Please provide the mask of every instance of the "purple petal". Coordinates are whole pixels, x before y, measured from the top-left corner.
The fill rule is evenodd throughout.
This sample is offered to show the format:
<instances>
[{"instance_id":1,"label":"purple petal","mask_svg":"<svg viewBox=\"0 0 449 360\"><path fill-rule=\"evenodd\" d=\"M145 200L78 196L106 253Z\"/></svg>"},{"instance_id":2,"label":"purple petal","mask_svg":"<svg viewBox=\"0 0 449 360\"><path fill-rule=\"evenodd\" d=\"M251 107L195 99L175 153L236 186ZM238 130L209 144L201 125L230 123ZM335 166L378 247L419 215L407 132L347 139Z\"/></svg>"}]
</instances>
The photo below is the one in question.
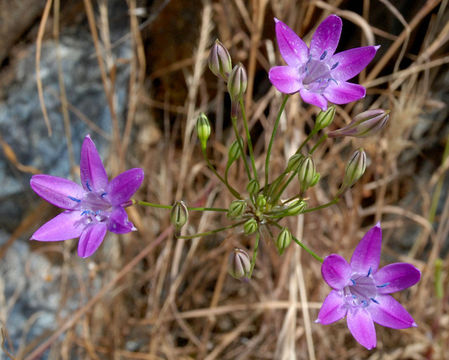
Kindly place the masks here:
<instances>
[{"instance_id":1,"label":"purple petal","mask_svg":"<svg viewBox=\"0 0 449 360\"><path fill-rule=\"evenodd\" d=\"M378 287L378 292L381 294L387 294L403 290L414 285L419 281L421 276L421 272L417 268L410 264L406 263L393 263L382 268L373 275L373 277Z\"/></svg>"},{"instance_id":2,"label":"purple petal","mask_svg":"<svg viewBox=\"0 0 449 360\"><path fill-rule=\"evenodd\" d=\"M46 241L61 241L76 238L80 236L85 227L84 219L81 215L81 211L65 211L52 219L43 225L32 235L31 240Z\"/></svg>"},{"instance_id":3,"label":"purple petal","mask_svg":"<svg viewBox=\"0 0 449 360\"><path fill-rule=\"evenodd\" d=\"M351 274L351 268L347 262L342 256L335 254L331 254L325 258L321 268L323 278L329 286L335 289L339 290L346 286L350 280Z\"/></svg>"},{"instance_id":4,"label":"purple petal","mask_svg":"<svg viewBox=\"0 0 449 360\"><path fill-rule=\"evenodd\" d=\"M314 34L311 41L310 48L310 55L314 58L324 60L332 56L336 49L340 38L342 27L342 20L338 16L334 15L330 15L319 25Z\"/></svg>"},{"instance_id":5,"label":"purple petal","mask_svg":"<svg viewBox=\"0 0 449 360\"><path fill-rule=\"evenodd\" d=\"M355 308L348 311L347 318L347 324L349 329L351 333L358 342L363 346L370 350L375 347L377 342L375 329L373 320L367 310L363 308Z\"/></svg>"},{"instance_id":6,"label":"purple petal","mask_svg":"<svg viewBox=\"0 0 449 360\"><path fill-rule=\"evenodd\" d=\"M121 234L127 233L136 230L133 224L128 220L128 216L125 210L121 207L116 207L111 214L109 218L108 226L107 226L109 231L114 233Z\"/></svg>"},{"instance_id":7,"label":"purple petal","mask_svg":"<svg viewBox=\"0 0 449 360\"><path fill-rule=\"evenodd\" d=\"M89 257L91 255L96 251L101 244L105 236L107 229L107 225L103 222L92 225L88 226L83 232L80 237L78 245L78 255L83 258Z\"/></svg>"},{"instance_id":8,"label":"purple petal","mask_svg":"<svg viewBox=\"0 0 449 360\"><path fill-rule=\"evenodd\" d=\"M301 89L300 92L301 97L304 101L305 102L316 106L321 108L323 111L327 109L327 102L326 98L322 95L318 93L312 92L305 89Z\"/></svg>"},{"instance_id":9,"label":"purple petal","mask_svg":"<svg viewBox=\"0 0 449 360\"><path fill-rule=\"evenodd\" d=\"M325 90L323 94L326 99L332 103L337 104L344 104L361 99L366 96L366 90L363 86L356 84L345 82L340 82L337 84L331 82L329 86Z\"/></svg>"},{"instance_id":10,"label":"purple petal","mask_svg":"<svg viewBox=\"0 0 449 360\"><path fill-rule=\"evenodd\" d=\"M85 192L81 186L68 179L42 174L32 176L30 183L31 188L41 197L50 203L60 208L70 210L76 208L85 193Z\"/></svg>"},{"instance_id":11,"label":"purple petal","mask_svg":"<svg viewBox=\"0 0 449 360\"><path fill-rule=\"evenodd\" d=\"M131 197L137 190L140 186L142 182L144 177L144 171L140 168L134 168L126 171L120 174L111 181L108 185L107 190L107 194L108 198L113 206L120 205L128 201Z\"/></svg>"},{"instance_id":12,"label":"purple petal","mask_svg":"<svg viewBox=\"0 0 449 360\"><path fill-rule=\"evenodd\" d=\"M287 64L294 67L298 67L307 61L309 55L309 51L307 46L302 39L298 37L294 31L285 24L279 20L275 19L276 36L280 52L283 58Z\"/></svg>"},{"instance_id":13,"label":"purple petal","mask_svg":"<svg viewBox=\"0 0 449 360\"><path fill-rule=\"evenodd\" d=\"M358 74L368 65L375 55L377 51L378 47L374 46L369 46L365 47L354 48L349 50L344 51L334 55L331 60L331 66L336 66L332 72L332 77L337 80L341 81L345 81L350 79Z\"/></svg>"},{"instance_id":14,"label":"purple petal","mask_svg":"<svg viewBox=\"0 0 449 360\"><path fill-rule=\"evenodd\" d=\"M342 296L337 292L339 291L332 290L326 298L323 303L319 312L317 320L315 322L320 324L327 325L339 320L346 316L347 311L347 307L344 306L344 300Z\"/></svg>"},{"instance_id":15,"label":"purple petal","mask_svg":"<svg viewBox=\"0 0 449 360\"><path fill-rule=\"evenodd\" d=\"M381 230L380 223L378 223L368 231L359 243L353 253L350 263L352 270L361 274L375 273L378 267L380 259L381 246L382 236Z\"/></svg>"},{"instance_id":16,"label":"purple petal","mask_svg":"<svg viewBox=\"0 0 449 360\"><path fill-rule=\"evenodd\" d=\"M299 78L299 71L295 68L288 66L277 66L270 69L269 74L269 78L271 82L280 92L290 94L299 91L301 86L301 82Z\"/></svg>"},{"instance_id":17,"label":"purple petal","mask_svg":"<svg viewBox=\"0 0 449 360\"><path fill-rule=\"evenodd\" d=\"M87 135L84 140L82 145L80 161L80 175L82 184L85 190L90 191L104 191L108 183L108 179L107 174L97 150L94 143L91 139L89 135Z\"/></svg>"},{"instance_id":18,"label":"purple petal","mask_svg":"<svg viewBox=\"0 0 449 360\"><path fill-rule=\"evenodd\" d=\"M372 301L367 308L374 322L378 323L380 325L396 329L403 329L417 326L410 314L406 311L400 303L395 300L392 296L388 295L381 295L376 297L377 304Z\"/></svg>"}]
</instances>

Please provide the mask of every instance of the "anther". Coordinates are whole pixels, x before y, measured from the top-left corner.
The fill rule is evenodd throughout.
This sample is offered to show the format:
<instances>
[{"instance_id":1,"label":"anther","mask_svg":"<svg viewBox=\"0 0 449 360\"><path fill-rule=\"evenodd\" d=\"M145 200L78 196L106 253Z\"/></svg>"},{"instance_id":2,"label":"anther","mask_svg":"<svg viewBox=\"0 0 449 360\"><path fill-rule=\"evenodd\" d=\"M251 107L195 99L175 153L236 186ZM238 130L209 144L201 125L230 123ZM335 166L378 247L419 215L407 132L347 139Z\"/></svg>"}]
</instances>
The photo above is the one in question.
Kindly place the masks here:
<instances>
[{"instance_id":1,"label":"anther","mask_svg":"<svg viewBox=\"0 0 449 360\"><path fill-rule=\"evenodd\" d=\"M389 285L391 283L388 282L386 283L385 283L381 285L376 285L377 288L383 288Z\"/></svg>"},{"instance_id":2,"label":"anther","mask_svg":"<svg viewBox=\"0 0 449 360\"><path fill-rule=\"evenodd\" d=\"M379 304L379 302L373 298L369 298L372 299L370 300L377 304Z\"/></svg>"},{"instance_id":3,"label":"anther","mask_svg":"<svg viewBox=\"0 0 449 360\"><path fill-rule=\"evenodd\" d=\"M82 201L81 200L70 196L68 196L69 199L73 201L78 202L78 203Z\"/></svg>"},{"instance_id":4,"label":"anther","mask_svg":"<svg viewBox=\"0 0 449 360\"><path fill-rule=\"evenodd\" d=\"M371 275L372 269L370 266L367 276L368 277Z\"/></svg>"},{"instance_id":5,"label":"anther","mask_svg":"<svg viewBox=\"0 0 449 360\"><path fill-rule=\"evenodd\" d=\"M88 181L86 181L86 186L90 192L91 191L93 190L91 188Z\"/></svg>"},{"instance_id":6,"label":"anther","mask_svg":"<svg viewBox=\"0 0 449 360\"><path fill-rule=\"evenodd\" d=\"M336 62L336 63L332 65L331 70L334 70L339 64L339 62Z\"/></svg>"},{"instance_id":7,"label":"anther","mask_svg":"<svg viewBox=\"0 0 449 360\"><path fill-rule=\"evenodd\" d=\"M325 50L320 57L320 60L324 60L327 55L327 51Z\"/></svg>"},{"instance_id":8,"label":"anther","mask_svg":"<svg viewBox=\"0 0 449 360\"><path fill-rule=\"evenodd\" d=\"M356 285L356 281L352 279L350 279L354 287Z\"/></svg>"},{"instance_id":9,"label":"anther","mask_svg":"<svg viewBox=\"0 0 449 360\"><path fill-rule=\"evenodd\" d=\"M100 197L103 198L104 198L105 195L106 197L107 193L105 192L101 194Z\"/></svg>"}]
</instances>

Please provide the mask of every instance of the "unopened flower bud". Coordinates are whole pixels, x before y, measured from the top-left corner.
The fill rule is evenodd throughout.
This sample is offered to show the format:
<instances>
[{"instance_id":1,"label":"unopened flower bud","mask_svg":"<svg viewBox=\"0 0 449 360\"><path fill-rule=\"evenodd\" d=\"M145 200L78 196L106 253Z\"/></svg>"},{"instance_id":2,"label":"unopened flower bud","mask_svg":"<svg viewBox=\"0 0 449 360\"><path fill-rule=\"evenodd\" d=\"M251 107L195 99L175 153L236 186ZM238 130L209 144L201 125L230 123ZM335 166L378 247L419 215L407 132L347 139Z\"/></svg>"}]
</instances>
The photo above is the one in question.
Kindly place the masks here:
<instances>
[{"instance_id":1,"label":"unopened flower bud","mask_svg":"<svg viewBox=\"0 0 449 360\"><path fill-rule=\"evenodd\" d=\"M357 181L359 180L364 173L366 169L366 155L363 149L358 149L360 150L355 151L348 163L346 167L342 187L345 190L353 185Z\"/></svg>"},{"instance_id":2,"label":"unopened flower bud","mask_svg":"<svg viewBox=\"0 0 449 360\"><path fill-rule=\"evenodd\" d=\"M216 39L215 43L210 52L208 60L208 64L210 69L217 77L221 77L225 81L227 81L229 75L232 70L232 62L231 57L228 51L220 41Z\"/></svg>"},{"instance_id":3,"label":"unopened flower bud","mask_svg":"<svg viewBox=\"0 0 449 360\"><path fill-rule=\"evenodd\" d=\"M304 212L304 211L307 207L307 203L303 200L301 199L297 199L295 200L289 204L285 212L285 215L288 216L295 216L300 214Z\"/></svg>"},{"instance_id":4,"label":"unopened flower bud","mask_svg":"<svg viewBox=\"0 0 449 360\"><path fill-rule=\"evenodd\" d=\"M229 259L228 270L229 274L236 279L240 279L244 278L248 276L251 270L251 261L249 255L245 251L241 249L235 248L230 255Z\"/></svg>"},{"instance_id":5,"label":"unopened flower bud","mask_svg":"<svg viewBox=\"0 0 449 360\"><path fill-rule=\"evenodd\" d=\"M241 156L241 151L240 146L238 141L240 141L240 143L242 146L243 148L243 141L241 137L240 136L238 140L236 139L231 145L228 152L228 160L227 165L228 167Z\"/></svg>"},{"instance_id":6,"label":"unopened flower bud","mask_svg":"<svg viewBox=\"0 0 449 360\"><path fill-rule=\"evenodd\" d=\"M247 76L246 71L242 64L240 63L234 67L229 75L228 82L228 91L230 95L232 101L238 101L242 97L246 90L247 86Z\"/></svg>"},{"instance_id":7,"label":"unopened flower bud","mask_svg":"<svg viewBox=\"0 0 449 360\"><path fill-rule=\"evenodd\" d=\"M315 178L316 170L314 162L311 156L307 156L309 157L304 158L298 170L298 177L300 185L300 188L302 192L306 191L309 187L311 187L313 182Z\"/></svg>"},{"instance_id":8,"label":"unopened flower bud","mask_svg":"<svg viewBox=\"0 0 449 360\"><path fill-rule=\"evenodd\" d=\"M183 201L176 201L174 205L172 207L170 214L170 220L175 229L176 232L179 232L181 228L185 225L188 219L188 211L187 207Z\"/></svg>"},{"instance_id":9,"label":"unopened flower bud","mask_svg":"<svg viewBox=\"0 0 449 360\"><path fill-rule=\"evenodd\" d=\"M333 121L335 116L336 108L333 104L325 111L321 111L318 115L315 122L315 129L313 130L317 131L321 130L330 125Z\"/></svg>"},{"instance_id":10,"label":"unopened flower bud","mask_svg":"<svg viewBox=\"0 0 449 360\"><path fill-rule=\"evenodd\" d=\"M244 213L246 209L247 205L246 201L242 200L235 200L231 202L231 203L228 210L227 215L229 218L234 219L240 218Z\"/></svg>"},{"instance_id":11,"label":"unopened flower bud","mask_svg":"<svg viewBox=\"0 0 449 360\"><path fill-rule=\"evenodd\" d=\"M361 137L366 137L374 134L379 131L385 126L388 121L390 111L381 109L374 109L365 111L355 116L351 122L346 126L342 128L328 133L328 137L342 137L346 136Z\"/></svg>"},{"instance_id":12,"label":"unopened flower bud","mask_svg":"<svg viewBox=\"0 0 449 360\"><path fill-rule=\"evenodd\" d=\"M285 172L297 171L304 158L305 157L301 154L295 154L289 158L287 166Z\"/></svg>"},{"instance_id":13,"label":"unopened flower bud","mask_svg":"<svg viewBox=\"0 0 449 360\"><path fill-rule=\"evenodd\" d=\"M310 186L311 187L315 186L317 184L320 179L320 175L319 173L315 173L315 175Z\"/></svg>"},{"instance_id":14,"label":"unopened flower bud","mask_svg":"<svg viewBox=\"0 0 449 360\"><path fill-rule=\"evenodd\" d=\"M265 209L267 203L267 199L266 198L263 194L259 194L256 200L256 204L257 208L258 209L262 211Z\"/></svg>"},{"instance_id":15,"label":"unopened flower bud","mask_svg":"<svg viewBox=\"0 0 449 360\"><path fill-rule=\"evenodd\" d=\"M281 255L283 254L285 250L290 244L292 240L292 235L288 228L284 227L279 234L276 240L276 246L279 253Z\"/></svg>"},{"instance_id":16,"label":"unopened flower bud","mask_svg":"<svg viewBox=\"0 0 449 360\"><path fill-rule=\"evenodd\" d=\"M251 218L245 222L243 226L245 235L249 235L252 234L257 231L258 227L258 223L257 222L254 218Z\"/></svg>"},{"instance_id":17,"label":"unopened flower bud","mask_svg":"<svg viewBox=\"0 0 449 360\"><path fill-rule=\"evenodd\" d=\"M205 150L208 139L209 138L211 133L211 129L209 121L207 117L204 113L201 113L197 120L196 127L198 137L201 143L201 148Z\"/></svg>"},{"instance_id":18,"label":"unopened flower bud","mask_svg":"<svg viewBox=\"0 0 449 360\"><path fill-rule=\"evenodd\" d=\"M248 183L247 188L248 193L252 196L256 195L259 191L260 189L260 185L258 181L259 180L253 179Z\"/></svg>"}]
</instances>

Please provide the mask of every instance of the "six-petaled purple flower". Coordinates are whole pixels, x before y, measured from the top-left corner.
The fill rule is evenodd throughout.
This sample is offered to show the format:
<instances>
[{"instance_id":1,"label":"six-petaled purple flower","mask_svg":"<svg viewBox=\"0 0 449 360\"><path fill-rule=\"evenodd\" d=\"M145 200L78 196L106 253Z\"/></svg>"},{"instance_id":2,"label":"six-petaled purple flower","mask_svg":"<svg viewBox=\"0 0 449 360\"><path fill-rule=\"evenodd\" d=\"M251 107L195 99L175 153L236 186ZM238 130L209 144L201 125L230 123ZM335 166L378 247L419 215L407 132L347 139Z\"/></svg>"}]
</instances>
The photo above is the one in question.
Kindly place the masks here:
<instances>
[{"instance_id":1,"label":"six-petaled purple flower","mask_svg":"<svg viewBox=\"0 0 449 360\"><path fill-rule=\"evenodd\" d=\"M373 349L376 345L376 335L374 322L386 327L401 329L417 326L410 314L393 297L388 294L405 289L417 283L420 279L421 274L419 270L409 263L393 263L378 270L382 237L380 223L367 232L356 248L349 264L341 255L333 254L326 257L322 265L322 276L329 286L333 289L324 301L317 318L316 323L330 324L346 316L348 328L356 340L367 349Z\"/></svg>"},{"instance_id":2,"label":"six-petaled purple flower","mask_svg":"<svg viewBox=\"0 0 449 360\"><path fill-rule=\"evenodd\" d=\"M347 82L362 71L375 56L378 46L371 46L356 48L334 54L340 38L342 26L342 20L337 15L330 15L317 28L312 38L309 49L302 39L297 36L287 25L276 19L276 34L280 53L288 66L277 66L270 69L269 78L272 83L279 91L289 94L299 92L302 98L306 102L326 110L328 101L335 104L345 104L363 98L366 92L363 86Z\"/></svg>"},{"instance_id":3,"label":"six-petaled purple flower","mask_svg":"<svg viewBox=\"0 0 449 360\"><path fill-rule=\"evenodd\" d=\"M54 205L66 210L39 228L32 236L31 240L48 241L54 241L65 240L79 237L78 250L78 255L83 258L92 255L102 243L107 231L123 234L137 229L129 220L124 207L131 204L131 197L141 185L145 174L141 168L130 169L120 174L109 182L106 172L96 148L90 137L86 136L82 145L80 163L80 174L82 186L76 183L66 179L49 175L34 175L29 182L33 190L41 197Z\"/></svg>"}]
</instances>

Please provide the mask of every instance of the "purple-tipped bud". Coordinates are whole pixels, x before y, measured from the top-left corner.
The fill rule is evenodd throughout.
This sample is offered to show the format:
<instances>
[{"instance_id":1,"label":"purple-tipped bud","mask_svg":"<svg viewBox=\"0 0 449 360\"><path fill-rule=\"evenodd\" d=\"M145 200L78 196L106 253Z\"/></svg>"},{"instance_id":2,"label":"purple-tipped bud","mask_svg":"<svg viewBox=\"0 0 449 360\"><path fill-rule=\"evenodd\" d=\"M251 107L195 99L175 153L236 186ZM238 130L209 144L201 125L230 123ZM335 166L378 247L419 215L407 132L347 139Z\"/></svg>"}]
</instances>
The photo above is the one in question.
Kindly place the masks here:
<instances>
[{"instance_id":1,"label":"purple-tipped bud","mask_svg":"<svg viewBox=\"0 0 449 360\"><path fill-rule=\"evenodd\" d=\"M305 158L304 159L299 167L298 172L298 177L300 185L300 188L302 192L306 191L309 187L311 187L316 177L316 168L313 160L311 156L309 156Z\"/></svg>"},{"instance_id":2,"label":"purple-tipped bud","mask_svg":"<svg viewBox=\"0 0 449 360\"><path fill-rule=\"evenodd\" d=\"M246 201L242 200L236 200L232 201L229 207L227 214L228 217L232 219L236 219L242 217L245 212L247 205Z\"/></svg>"},{"instance_id":3,"label":"purple-tipped bud","mask_svg":"<svg viewBox=\"0 0 449 360\"><path fill-rule=\"evenodd\" d=\"M365 137L370 136L378 132L385 126L388 121L390 111L381 109L374 109L365 111L355 116L351 122L346 126L342 128L328 133L328 137L342 137L346 136L361 137Z\"/></svg>"},{"instance_id":4,"label":"purple-tipped bud","mask_svg":"<svg viewBox=\"0 0 449 360\"><path fill-rule=\"evenodd\" d=\"M197 121L196 125L197 135L200 141L202 149L204 150L206 148L207 142L209 138L211 133L211 129L209 121L207 117L204 113L201 113L197 120Z\"/></svg>"},{"instance_id":5,"label":"purple-tipped bud","mask_svg":"<svg viewBox=\"0 0 449 360\"><path fill-rule=\"evenodd\" d=\"M280 256L281 255L282 255L287 247L289 246L292 240L292 235L288 228L284 227L279 234L276 240L276 246Z\"/></svg>"},{"instance_id":6,"label":"purple-tipped bud","mask_svg":"<svg viewBox=\"0 0 449 360\"><path fill-rule=\"evenodd\" d=\"M318 115L315 122L315 131L318 131L323 129L330 125L333 121L335 116L336 108L333 104L325 111L321 111Z\"/></svg>"},{"instance_id":7,"label":"purple-tipped bud","mask_svg":"<svg viewBox=\"0 0 449 360\"><path fill-rule=\"evenodd\" d=\"M367 162L366 154L362 148L361 148L356 151L353 154L346 167L342 186L342 190L345 190L352 186L355 182L359 180L364 173L366 169L366 160Z\"/></svg>"},{"instance_id":8,"label":"purple-tipped bud","mask_svg":"<svg viewBox=\"0 0 449 360\"><path fill-rule=\"evenodd\" d=\"M289 158L287 166L285 170L287 172L292 172L290 171L296 172L298 169L304 158L305 157L301 154L295 154Z\"/></svg>"},{"instance_id":9,"label":"purple-tipped bud","mask_svg":"<svg viewBox=\"0 0 449 360\"><path fill-rule=\"evenodd\" d=\"M188 211L187 207L183 201L176 201L171 210L170 216L170 220L176 231L178 233L181 229L186 223L188 219Z\"/></svg>"},{"instance_id":10,"label":"purple-tipped bud","mask_svg":"<svg viewBox=\"0 0 449 360\"><path fill-rule=\"evenodd\" d=\"M246 90L247 86L247 76L246 71L242 64L240 63L233 68L229 76L228 81L228 91L230 95L232 101L238 101L242 97Z\"/></svg>"},{"instance_id":11,"label":"purple-tipped bud","mask_svg":"<svg viewBox=\"0 0 449 360\"><path fill-rule=\"evenodd\" d=\"M244 228L244 232L247 236L248 235L252 234L257 231L258 227L258 223L257 222L254 218L251 218L245 222L243 226Z\"/></svg>"},{"instance_id":12,"label":"purple-tipped bud","mask_svg":"<svg viewBox=\"0 0 449 360\"><path fill-rule=\"evenodd\" d=\"M210 52L208 60L208 64L210 69L217 77L221 77L225 82L228 80L229 75L232 70L232 62L231 57L228 51L220 41L216 39L215 43Z\"/></svg>"},{"instance_id":13,"label":"purple-tipped bud","mask_svg":"<svg viewBox=\"0 0 449 360\"><path fill-rule=\"evenodd\" d=\"M229 274L233 277L239 280L248 277L251 270L251 261L249 255L245 251L241 249L235 248L230 255L229 259L228 270Z\"/></svg>"}]
</instances>

